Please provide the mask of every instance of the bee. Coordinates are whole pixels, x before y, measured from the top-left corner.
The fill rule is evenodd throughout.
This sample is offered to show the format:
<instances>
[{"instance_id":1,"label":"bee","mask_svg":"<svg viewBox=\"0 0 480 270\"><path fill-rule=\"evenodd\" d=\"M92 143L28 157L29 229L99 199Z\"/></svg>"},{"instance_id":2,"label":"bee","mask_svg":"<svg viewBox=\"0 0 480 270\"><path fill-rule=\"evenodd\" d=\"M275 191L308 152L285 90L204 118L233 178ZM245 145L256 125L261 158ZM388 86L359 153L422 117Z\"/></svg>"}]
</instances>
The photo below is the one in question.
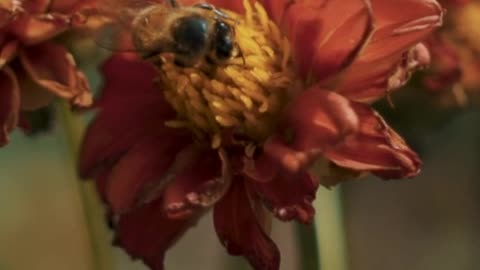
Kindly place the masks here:
<instances>
[{"instance_id":1,"label":"bee","mask_svg":"<svg viewBox=\"0 0 480 270\"><path fill-rule=\"evenodd\" d=\"M205 60L209 63L217 65L223 65L239 51L238 45L235 41L235 20L219 9L209 3L201 3L191 6L182 6L175 0L166 0L162 3L154 2L119 0L108 0L112 3L119 2L131 4L129 11L120 15L123 25L127 25L131 34L131 41L135 51L139 52L144 59L148 59L166 53L174 54L174 61L178 66L191 67Z\"/></svg>"}]
</instances>

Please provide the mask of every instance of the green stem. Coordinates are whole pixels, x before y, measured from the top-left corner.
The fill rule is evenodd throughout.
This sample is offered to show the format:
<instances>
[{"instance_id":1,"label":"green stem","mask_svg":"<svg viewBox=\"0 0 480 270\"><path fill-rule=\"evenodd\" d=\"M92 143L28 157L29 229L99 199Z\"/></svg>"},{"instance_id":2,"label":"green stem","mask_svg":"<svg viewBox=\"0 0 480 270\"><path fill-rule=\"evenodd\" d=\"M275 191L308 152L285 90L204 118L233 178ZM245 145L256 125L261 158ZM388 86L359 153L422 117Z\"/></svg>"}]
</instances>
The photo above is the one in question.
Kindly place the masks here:
<instances>
[{"instance_id":1,"label":"green stem","mask_svg":"<svg viewBox=\"0 0 480 270\"><path fill-rule=\"evenodd\" d=\"M314 204L316 211L315 219L313 225L304 225L298 224L296 227L297 240L300 251L300 269L305 270L317 270L324 269L328 270L332 269L337 270L348 270L348 261L344 226L343 215L343 211L341 203L341 194L339 189L331 190L320 188L317 194L317 198Z\"/></svg>"},{"instance_id":2,"label":"green stem","mask_svg":"<svg viewBox=\"0 0 480 270\"><path fill-rule=\"evenodd\" d=\"M348 260L346 244L344 219L343 218L343 209L341 201L341 191L338 187L332 190L327 190L323 188L320 188L317 194L317 198L314 204L316 209L315 223L316 235L318 248L318 255L320 259L320 269L348 270Z\"/></svg>"},{"instance_id":3,"label":"green stem","mask_svg":"<svg viewBox=\"0 0 480 270\"><path fill-rule=\"evenodd\" d=\"M90 248L92 264L92 270L113 270L113 262L112 258L109 233L104 220L104 210L96 193L94 185L91 181L87 182L79 179L75 179L74 184L78 191L81 200L85 222L86 232L89 238L88 240ZM73 167L76 171L77 158L83 134L85 130L85 125L80 116L75 115L71 112L70 107L66 102L59 102L57 108L60 119L61 118L70 152L72 156L71 160Z\"/></svg>"},{"instance_id":4,"label":"green stem","mask_svg":"<svg viewBox=\"0 0 480 270\"><path fill-rule=\"evenodd\" d=\"M318 248L317 237L316 229L314 225L305 225L296 223L296 230L297 238L299 249L300 269L305 270L320 270L320 261Z\"/></svg>"}]
</instances>

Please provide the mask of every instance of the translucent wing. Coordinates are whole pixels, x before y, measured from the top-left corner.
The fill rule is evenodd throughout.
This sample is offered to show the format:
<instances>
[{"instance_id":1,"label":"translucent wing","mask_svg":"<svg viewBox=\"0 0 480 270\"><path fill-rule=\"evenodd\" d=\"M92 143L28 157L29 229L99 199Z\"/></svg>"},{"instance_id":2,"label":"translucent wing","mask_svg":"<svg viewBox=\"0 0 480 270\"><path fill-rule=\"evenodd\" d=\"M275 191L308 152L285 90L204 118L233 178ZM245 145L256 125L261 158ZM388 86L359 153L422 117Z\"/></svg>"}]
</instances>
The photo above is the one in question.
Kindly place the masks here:
<instances>
[{"instance_id":1,"label":"translucent wing","mask_svg":"<svg viewBox=\"0 0 480 270\"><path fill-rule=\"evenodd\" d=\"M140 51L132 43L133 22L137 14L154 5L164 5L163 1L159 0L99 0L97 3L96 8L89 17L89 24L94 26L91 28L92 36L98 46L109 50L118 52L133 51Z\"/></svg>"}]
</instances>

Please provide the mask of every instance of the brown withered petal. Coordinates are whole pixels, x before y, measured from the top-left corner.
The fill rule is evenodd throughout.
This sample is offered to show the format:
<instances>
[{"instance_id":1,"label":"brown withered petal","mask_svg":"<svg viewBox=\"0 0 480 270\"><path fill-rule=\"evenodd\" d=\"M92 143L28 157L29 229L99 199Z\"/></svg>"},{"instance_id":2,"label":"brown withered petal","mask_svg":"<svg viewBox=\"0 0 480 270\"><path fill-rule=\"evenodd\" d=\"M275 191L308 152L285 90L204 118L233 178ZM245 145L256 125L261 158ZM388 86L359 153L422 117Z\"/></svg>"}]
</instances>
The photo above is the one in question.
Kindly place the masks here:
<instances>
[{"instance_id":1,"label":"brown withered petal","mask_svg":"<svg viewBox=\"0 0 480 270\"><path fill-rule=\"evenodd\" d=\"M218 154L210 150L198 151L192 159L186 164L180 168L174 168L175 177L163 193L164 207L169 217L174 218L181 216L188 215L197 208L209 208L219 201L229 189L232 180L229 165L224 152L221 149Z\"/></svg>"},{"instance_id":2,"label":"brown withered petal","mask_svg":"<svg viewBox=\"0 0 480 270\"><path fill-rule=\"evenodd\" d=\"M196 213L182 218L172 219L165 216L162 210L163 205L160 199L136 209L136 210L120 216L117 224L114 226L116 230L115 242L127 251L132 257L141 259L153 270L164 270L164 257L166 252L189 228L195 224L202 213Z\"/></svg>"},{"instance_id":3,"label":"brown withered petal","mask_svg":"<svg viewBox=\"0 0 480 270\"><path fill-rule=\"evenodd\" d=\"M185 144L183 138L174 132L170 132L156 136L147 137L139 141L125 154L121 158L115 165L110 172L107 180L105 192L106 198L114 214L115 213L122 213L138 206L137 203L141 203L141 194L144 189L152 188L154 184L158 187L163 184L163 187L169 183L158 183L162 181L175 160L175 156Z\"/></svg>"},{"instance_id":4,"label":"brown withered petal","mask_svg":"<svg viewBox=\"0 0 480 270\"><path fill-rule=\"evenodd\" d=\"M86 78L77 68L72 55L63 47L51 42L46 42L41 44L29 47L25 50L19 52L20 59L24 68L30 76L36 83L62 98L69 100L74 107L87 107L92 105L92 98Z\"/></svg>"},{"instance_id":5,"label":"brown withered petal","mask_svg":"<svg viewBox=\"0 0 480 270\"><path fill-rule=\"evenodd\" d=\"M361 120L359 130L355 133L351 135L342 143L334 147L328 149L323 155L339 166L359 171L369 171L385 179L395 179L408 177L412 177L418 174L420 170L421 162L417 154L408 147L403 139L385 123L381 116L368 106L360 103L351 102L351 105Z\"/></svg>"},{"instance_id":6,"label":"brown withered petal","mask_svg":"<svg viewBox=\"0 0 480 270\"><path fill-rule=\"evenodd\" d=\"M214 212L214 221L215 229L220 240L230 254L235 255L243 255L250 263L255 270L278 270L280 262L280 254L278 248L265 232L261 225L259 224L256 216L261 214L254 211L262 209L256 205L260 202L254 198L250 196L245 185L244 179L239 178L235 178L228 193L215 205Z\"/></svg>"},{"instance_id":7,"label":"brown withered petal","mask_svg":"<svg viewBox=\"0 0 480 270\"><path fill-rule=\"evenodd\" d=\"M17 80L12 70L6 67L4 67L0 72L0 146L7 144L9 139L8 136L9 132L15 128L18 122L19 117L20 97L19 89Z\"/></svg>"}]
</instances>

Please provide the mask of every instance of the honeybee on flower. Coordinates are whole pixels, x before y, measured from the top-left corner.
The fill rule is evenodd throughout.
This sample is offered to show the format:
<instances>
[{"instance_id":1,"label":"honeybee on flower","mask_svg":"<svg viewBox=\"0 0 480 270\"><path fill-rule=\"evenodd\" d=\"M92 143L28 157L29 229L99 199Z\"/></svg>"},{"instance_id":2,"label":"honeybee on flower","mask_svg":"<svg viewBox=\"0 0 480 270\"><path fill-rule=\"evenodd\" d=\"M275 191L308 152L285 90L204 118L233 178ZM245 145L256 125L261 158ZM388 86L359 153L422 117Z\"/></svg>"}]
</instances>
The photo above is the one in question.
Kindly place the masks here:
<instances>
[{"instance_id":1,"label":"honeybee on flower","mask_svg":"<svg viewBox=\"0 0 480 270\"><path fill-rule=\"evenodd\" d=\"M326 177L338 168L351 171L353 175L371 173L385 179L395 179L415 176L420 170L421 160L369 105L405 83L416 69L427 64L430 58L427 48L421 42L442 22L442 9L436 1L397 0L295 1L230 1L214 0L195 6L195 1L168 2L134 1L142 10L131 20L125 15L127 23L119 28L130 30L130 48L140 52L140 57L124 54L115 55L102 66L105 79L102 95L97 104L98 114L87 131L81 151L79 170L82 177L95 179L100 193L107 204L115 233L115 243L156 270L163 269L163 259L168 248L209 209L213 208L215 229L222 243L231 254L244 256L256 270L278 270L280 263L279 250L267 234L267 209L280 220L310 223L314 214L313 202L318 185L330 186L344 179ZM184 37L179 30L187 25L192 36L200 35L201 54L185 58L183 53L197 50L175 48ZM155 10L168 9L177 14L182 8L208 15L209 23L174 15L155 18ZM228 52L219 62L217 22L228 25ZM324 164L321 178L311 173L311 168L320 163ZM164 45L167 35L175 42ZM157 23L168 28L156 29ZM146 34L134 31L145 28ZM174 18L168 24L163 20ZM146 57L151 63L141 60Z\"/></svg>"}]
</instances>

